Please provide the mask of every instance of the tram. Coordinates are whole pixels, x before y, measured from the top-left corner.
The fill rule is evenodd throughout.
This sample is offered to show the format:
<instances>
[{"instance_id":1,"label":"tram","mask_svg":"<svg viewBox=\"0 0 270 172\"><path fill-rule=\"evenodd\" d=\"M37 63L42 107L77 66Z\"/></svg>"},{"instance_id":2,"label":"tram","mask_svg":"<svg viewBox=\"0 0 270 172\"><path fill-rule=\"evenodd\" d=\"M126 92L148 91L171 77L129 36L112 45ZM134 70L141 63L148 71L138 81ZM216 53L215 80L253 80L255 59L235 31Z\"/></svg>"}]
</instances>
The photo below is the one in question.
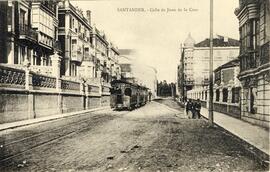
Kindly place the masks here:
<instances>
[{"instance_id":1,"label":"tram","mask_svg":"<svg viewBox=\"0 0 270 172\"><path fill-rule=\"evenodd\" d=\"M112 87L111 90L111 107L117 110L119 110L126 109L131 110L135 108L140 107L146 104L148 100L148 88L138 85L139 84L130 83L126 81L119 80L115 80L111 82Z\"/></svg>"}]
</instances>

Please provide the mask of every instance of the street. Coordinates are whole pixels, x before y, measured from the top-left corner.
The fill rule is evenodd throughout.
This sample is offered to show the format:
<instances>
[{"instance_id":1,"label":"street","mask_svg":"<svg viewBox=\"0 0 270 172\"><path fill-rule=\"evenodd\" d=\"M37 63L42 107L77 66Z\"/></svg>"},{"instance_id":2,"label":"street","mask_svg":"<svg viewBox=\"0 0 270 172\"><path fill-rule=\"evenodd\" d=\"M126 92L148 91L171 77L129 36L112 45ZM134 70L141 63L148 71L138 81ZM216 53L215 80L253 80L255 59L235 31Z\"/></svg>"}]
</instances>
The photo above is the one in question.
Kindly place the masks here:
<instances>
[{"instance_id":1,"label":"street","mask_svg":"<svg viewBox=\"0 0 270 172\"><path fill-rule=\"evenodd\" d=\"M131 111L121 111L103 110L80 115L58 120L22 127L0 132L1 156L1 166L0 171L114 171L240 171L267 170L266 167L260 165L246 149L241 142L224 130L216 126L210 127L205 119L189 119L184 115L183 110L177 103L170 99L153 101L142 107Z\"/></svg>"}]
</instances>

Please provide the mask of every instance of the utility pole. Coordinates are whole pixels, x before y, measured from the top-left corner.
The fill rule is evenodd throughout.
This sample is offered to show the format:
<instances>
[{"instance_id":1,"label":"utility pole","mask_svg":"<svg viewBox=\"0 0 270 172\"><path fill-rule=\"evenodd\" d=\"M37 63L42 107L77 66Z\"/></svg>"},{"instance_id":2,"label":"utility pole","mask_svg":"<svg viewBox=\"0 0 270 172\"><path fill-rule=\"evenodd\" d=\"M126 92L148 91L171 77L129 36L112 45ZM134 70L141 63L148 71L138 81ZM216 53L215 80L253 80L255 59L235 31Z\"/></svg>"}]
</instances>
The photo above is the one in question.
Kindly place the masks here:
<instances>
[{"instance_id":1,"label":"utility pole","mask_svg":"<svg viewBox=\"0 0 270 172\"><path fill-rule=\"evenodd\" d=\"M209 122L212 127L213 125L214 118L213 115L213 0L210 0L210 50L209 67L209 110Z\"/></svg>"}]
</instances>

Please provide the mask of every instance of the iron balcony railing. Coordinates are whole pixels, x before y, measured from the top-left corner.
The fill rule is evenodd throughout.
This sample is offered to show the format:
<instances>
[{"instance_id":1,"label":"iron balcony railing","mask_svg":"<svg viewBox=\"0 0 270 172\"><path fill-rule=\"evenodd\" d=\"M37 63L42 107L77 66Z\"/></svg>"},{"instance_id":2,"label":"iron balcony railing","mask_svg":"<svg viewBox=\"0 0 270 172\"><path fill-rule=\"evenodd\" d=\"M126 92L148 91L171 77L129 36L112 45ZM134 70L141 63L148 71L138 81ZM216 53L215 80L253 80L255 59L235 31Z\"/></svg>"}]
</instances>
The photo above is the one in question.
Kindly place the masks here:
<instances>
[{"instance_id":1,"label":"iron balcony railing","mask_svg":"<svg viewBox=\"0 0 270 172\"><path fill-rule=\"evenodd\" d=\"M38 39L38 33L34 30L28 25L24 24L20 24L19 26L19 30L20 38L22 39L27 38L29 38L35 41L39 40ZM23 37L20 36L25 36Z\"/></svg>"}]
</instances>

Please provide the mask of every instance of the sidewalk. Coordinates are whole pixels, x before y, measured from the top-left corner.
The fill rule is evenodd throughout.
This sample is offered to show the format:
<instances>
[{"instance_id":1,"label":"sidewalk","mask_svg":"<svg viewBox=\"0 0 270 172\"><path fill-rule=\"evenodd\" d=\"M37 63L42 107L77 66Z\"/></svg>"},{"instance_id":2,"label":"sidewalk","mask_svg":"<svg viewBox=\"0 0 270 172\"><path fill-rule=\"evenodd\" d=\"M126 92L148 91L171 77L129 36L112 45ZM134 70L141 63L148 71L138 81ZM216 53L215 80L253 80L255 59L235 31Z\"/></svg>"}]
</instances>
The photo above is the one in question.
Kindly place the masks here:
<instances>
[{"instance_id":1,"label":"sidewalk","mask_svg":"<svg viewBox=\"0 0 270 172\"><path fill-rule=\"evenodd\" d=\"M224 114L217 112L214 111L214 123L221 127L230 132L241 139L257 148L258 149L269 156L269 133L270 132L265 129L251 124L246 122L239 119L234 118ZM202 107L201 112L201 113L204 117L208 118L208 109Z\"/></svg>"},{"instance_id":2,"label":"sidewalk","mask_svg":"<svg viewBox=\"0 0 270 172\"><path fill-rule=\"evenodd\" d=\"M11 129L28 125L44 122L48 121L55 120L62 118L70 117L76 115L87 113L95 111L103 110L108 109L110 109L110 107L108 106L104 107L96 108L85 110L74 112L67 113L54 115L43 117L32 119L20 121L9 123L0 124L0 131L8 129Z\"/></svg>"}]
</instances>

